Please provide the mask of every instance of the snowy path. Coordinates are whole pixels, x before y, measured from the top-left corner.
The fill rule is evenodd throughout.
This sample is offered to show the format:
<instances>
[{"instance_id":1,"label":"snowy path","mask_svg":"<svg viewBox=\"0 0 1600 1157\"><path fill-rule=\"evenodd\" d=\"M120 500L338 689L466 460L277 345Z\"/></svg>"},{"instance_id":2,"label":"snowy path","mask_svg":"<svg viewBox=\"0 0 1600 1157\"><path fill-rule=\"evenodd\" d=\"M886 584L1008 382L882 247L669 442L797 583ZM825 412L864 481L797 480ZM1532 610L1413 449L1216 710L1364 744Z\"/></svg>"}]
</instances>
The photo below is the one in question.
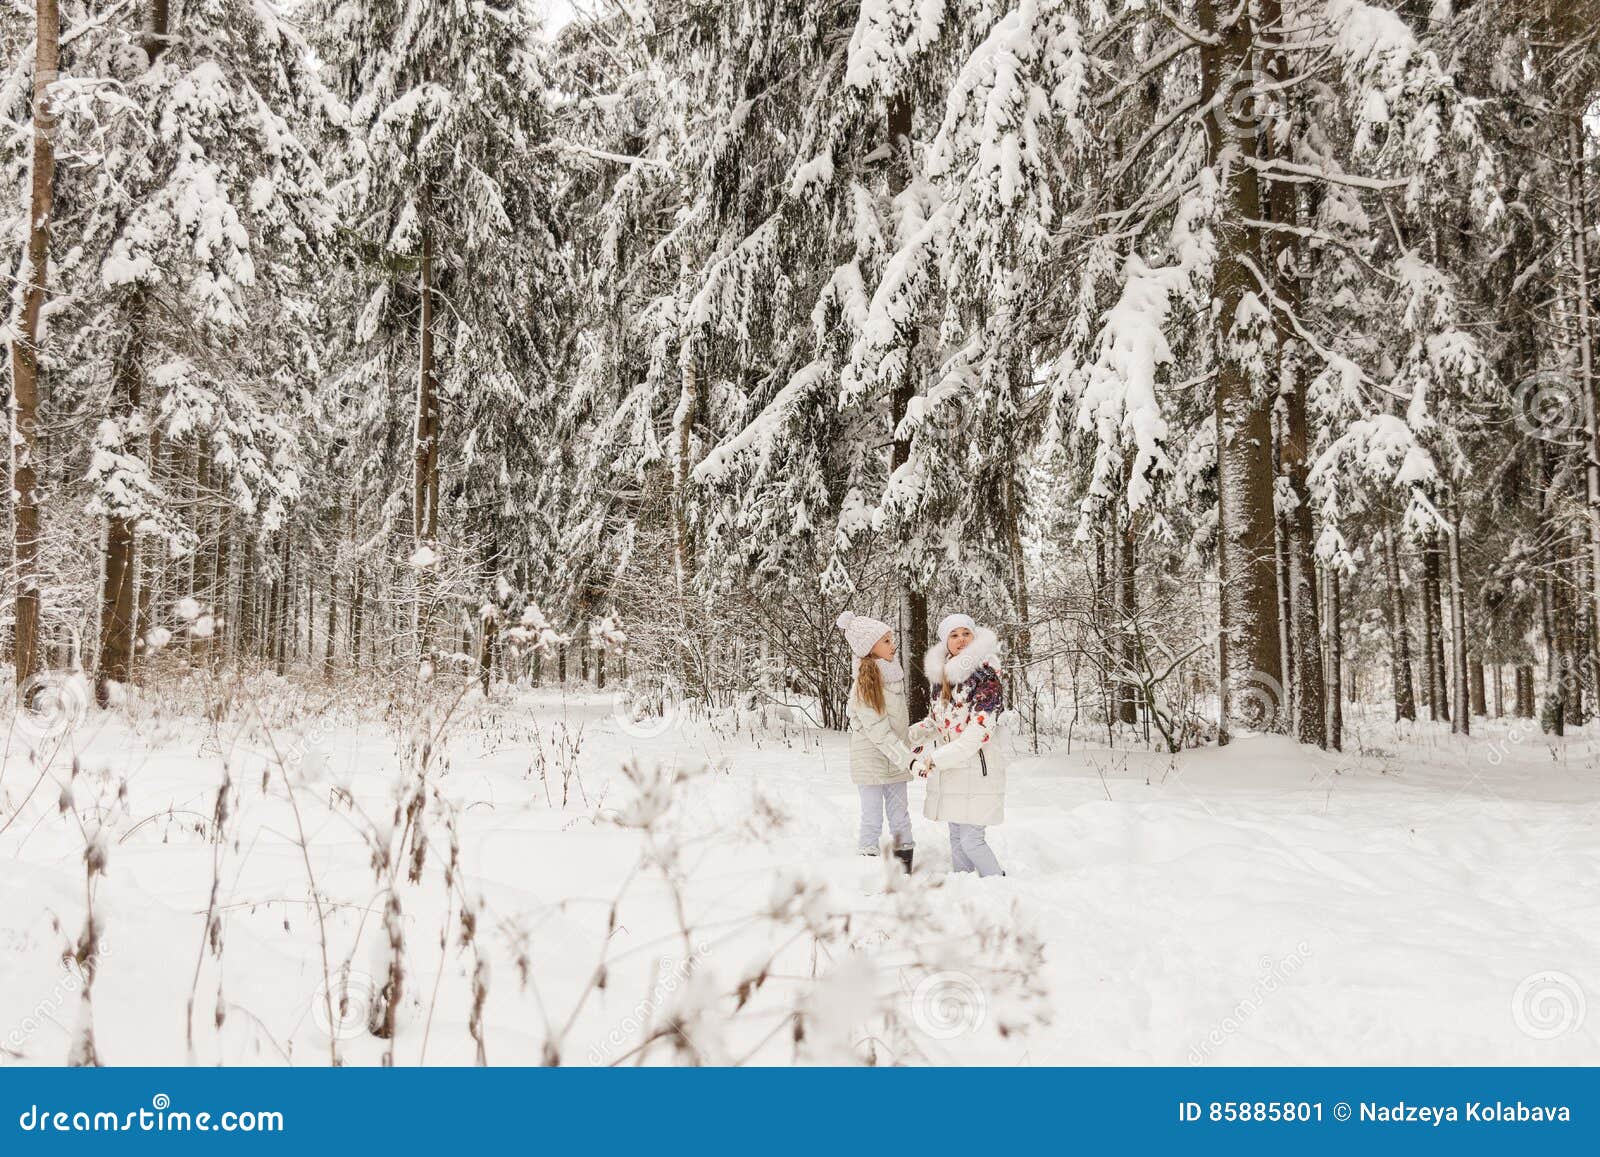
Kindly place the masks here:
<instances>
[{"instance_id":1,"label":"snowy path","mask_svg":"<svg viewBox=\"0 0 1600 1157\"><path fill-rule=\"evenodd\" d=\"M430 763L420 882L406 882L415 847L390 827L402 766L415 767L415 725L300 715L273 735L296 786L294 808L257 729L236 718L208 739L203 726L149 706L131 721L91 714L69 741L81 764L68 813L59 809L72 751L42 771L14 737L0 784L0 1056L8 1063L61 1063L79 1026L78 977L59 956L84 925L84 835L102 826L108 863L95 903L103 943L91 1001L96 1046L106 1063L329 1063L322 941L335 974L347 960L355 1001L332 1015L342 1061L376 1064L388 1044L366 1032L364 1000L384 982L399 928L403 969L394 1051L397 1063L472 1063L473 976L485 985L482 1038L489 1063L562 1062L628 1061L652 1029L675 1017L682 1030L646 1060L838 1061L859 1058L873 1035L876 1061L1011 1063L1600 1063L1600 744L1591 734L1559 743L1494 724L1467 742L1425 727L1402 739L1389 724L1370 726L1358 754L1324 755L1269 737L1179 757L1084 746L1015 763L1008 822L990 836L1010 875L1004 882L950 877L943 830L918 818L918 875L908 888L852 853L855 797L845 772L845 737L782 721L681 722L653 737L625 733L608 697L541 691L467 704ZM632 757L642 766L706 767L649 833L608 821L640 813L641 790L620 769ZM235 791L221 846L207 838L226 749ZM388 848L400 915L388 922L373 850ZM200 956L215 863L222 952ZM791 929L849 913L846 931L819 946ZM1039 938L1039 955L996 941L996 928ZM649 849L674 862L677 890L639 856ZM478 907L475 939L461 944L461 903ZM307 884L307 859L324 902L322 934ZM772 958L743 1008L733 993ZM815 886L770 919L797 879ZM190 990L195 992L193 1053L184 1042ZM453 824L460 866L444 884ZM809 1030L796 1043L789 1014L799 1007ZM604 951L604 987L586 991Z\"/></svg>"}]
</instances>

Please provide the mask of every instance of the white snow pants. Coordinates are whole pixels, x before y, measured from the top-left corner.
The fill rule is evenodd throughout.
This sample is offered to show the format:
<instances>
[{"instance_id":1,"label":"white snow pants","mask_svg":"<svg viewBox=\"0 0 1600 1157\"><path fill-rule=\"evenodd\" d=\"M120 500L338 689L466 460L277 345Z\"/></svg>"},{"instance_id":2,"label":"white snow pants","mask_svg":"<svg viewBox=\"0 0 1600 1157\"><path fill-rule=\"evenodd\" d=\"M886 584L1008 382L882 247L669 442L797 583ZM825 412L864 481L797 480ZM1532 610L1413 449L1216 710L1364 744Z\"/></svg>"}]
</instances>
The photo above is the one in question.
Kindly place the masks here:
<instances>
[{"instance_id":1,"label":"white snow pants","mask_svg":"<svg viewBox=\"0 0 1600 1157\"><path fill-rule=\"evenodd\" d=\"M897 850L911 848L913 844L913 835L908 806L908 783L898 783L858 786L860 801L860 826L858 847L860 851L876 854L885 816Z\"/></svg>"},{"instance_id":2,"label":"white snow pants","mask_svg":"<svg viewBox=\"0 0 1600 1157\"><path fill-rule=\"evenodd\" d=\"M949 829L953 870L958 872L977 871L981 878L1003 874L996 857L986 843L984 826L950 822Z\"/></svg>"}]
</instances>

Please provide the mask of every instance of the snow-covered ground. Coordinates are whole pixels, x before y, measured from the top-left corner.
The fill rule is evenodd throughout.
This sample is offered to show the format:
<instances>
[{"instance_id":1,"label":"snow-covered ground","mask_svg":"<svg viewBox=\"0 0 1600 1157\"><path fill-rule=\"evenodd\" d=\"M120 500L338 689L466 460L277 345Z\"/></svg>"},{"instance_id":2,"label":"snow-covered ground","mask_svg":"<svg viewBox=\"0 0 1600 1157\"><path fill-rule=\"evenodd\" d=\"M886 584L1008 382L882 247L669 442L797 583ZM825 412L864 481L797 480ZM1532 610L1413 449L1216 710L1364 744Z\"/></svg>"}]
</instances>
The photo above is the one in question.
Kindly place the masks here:
<instances>
[{"instance_id":1,"label":"snow-covered ground","mask_svg":"<svg viewBox=\"0 0 1600 1157\"><path fill-rule=\"evenodd\" d=\"M1440 728L1358 720L1350 752L1328 755L1268 736L1175 757L1077 740L1013 764L1008 823L990 832L1007 878L951 877L943 829L918 818L917 873L908 881L854 852L855 794L846 775L846 740L783 708L638 719L608 693L508 689L415 707L349 707L351 695L266 680L239 691L224 722L205 723L196 686L153 688L115 714L88 711L69 735L41 740L13 730L0 783L0 1060L61 1064L87 1025L104 1064L329 1063L472 1064L527 1064L805 1062L1071 1064L1600 1063L1600 955L1600 735L1550 739L1525 722L1478 721L1483 734L1459 740ZM62 959L85 929L86 846L105 857L93 891L98 950L86 1012L81 971ZM393 1041L369 1032L370 1009L400 963ZM212 838L225 763L230 787L219 841Z\"/></svg>"}]
</instances>

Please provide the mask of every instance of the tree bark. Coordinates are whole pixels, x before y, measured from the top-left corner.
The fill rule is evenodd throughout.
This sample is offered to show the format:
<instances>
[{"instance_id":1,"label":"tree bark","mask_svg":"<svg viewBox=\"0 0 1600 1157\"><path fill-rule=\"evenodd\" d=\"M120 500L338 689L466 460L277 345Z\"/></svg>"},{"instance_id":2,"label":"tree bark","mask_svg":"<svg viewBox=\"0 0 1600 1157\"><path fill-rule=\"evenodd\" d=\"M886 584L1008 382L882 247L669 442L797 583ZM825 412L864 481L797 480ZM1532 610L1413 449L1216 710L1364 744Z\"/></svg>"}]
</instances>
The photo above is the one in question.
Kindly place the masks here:
<instances>
[{"instance_id":1,"label":"tree bark","mask_svg":"<svg viewBox=\"0 0 1600 1157\"><path fill-rule=\"evenodd\" d=\"M39 352L43 308L47 290L55 160L52 139L53 123L46 91L58 72L60 22L57 0L37 0L32 105L32 164L28 239L22 280L25 287L11 345L12 390L11 394L10 487L15 507L13 522L13 557L16 587L12 650L18 694L27 695L29 682L38 671L41 606L38 553L42 528L36 458L38 447L37 421L40 402Z\"/></svg>"},{"instance_id":2,"label":"tree bark","mask_svg":"<svg viewBox=\"0 0 1600 1157\"><path fill-rule=\"evenodd\" d=\"M338 582L336 573L330 568L327 591L327 609L325 630L323 671L325 678L331 678L334 671L336 650L335 645L337 634L337 586Z\"/></svg>"},{"instance_id":3,"label":"tree bark","mask_svg":"<svg viewBox=\"0 0 1600 1157\"><path fill-rule=\"evenodd\" d=\"M889 189L896 196L907 187L913 175L913 163L910 144L914 111L909 94L897 93L890 101L887 114L887 134L893 157L889 173ZM913 664L918 664L929 645L927 594L916 581L903 575L901 589L901 613L905 631L904 650ZM918 364L914 338L912 350L908 351L908 370L891 392L891 428L898 432L917 393L914 367ZM929 687L925 679L913 676L907 680L908 711L913 720L924 718L930 709ZM909 461L910 441L897 435L891 446L891 473Z\"/></svg>"},{"instance_id":4,"label":"tree bark","mask_svg":"<svg viewBox=\"0 0 1600 1157\"><path fill-rule=\"evenodd\" d=\"M1570 115L1567 121L1567 142L1569 166L1569 234L1574 272L1578 389L1580 393L1586 433L1585 492L1589 555L1588 576L1589 621L1594 626L1590 633L1590 653L1594 671L1600 679L1600 405L1594 368L1594 328L1586 238L1589 234L1585 180L1585 156L1581 115Z\"/></svg>"},{"instance_id":5,"label":"tree bark","mask_svg":"<svg viewBox=\"0 0 1600 1157\"><path fill-rule=\"evenodd\" d=\"M1136 671L1139 662L1138 645L1133 631L1137 614L1136 575L1136 540L1131 513L1123 502L1116 506L1117 532L1114 540L1116 564L1115 585L1117 635L1120 653L1117 658L1122 671L1127 674ZM1127 677L1118 681L1116 688L1116 715L1119 722L1131 726L1138 723L1139 692L1137 685Z\"/></svg>"},{"instance_id":6,"label":"tree bark","mask_svg":"<svg viewBox=\"0 0 1600 1157\"><path fill-rule=\"evenodd\" d=\"M413 541L416 549L436 552L438 519L440 415L434 333L434 250L427 195L424 191L420 268L419 366L415 423L413 478ZM415 644L419 661L427 657L431 648L432 576L435 563L416 566Z\"/></svg>"},{"instance_id":7,"label":"tree bark","mask_svg":"<svg viewBox=\"0 0 1600 1157\"><path fill-rule=\"evenodd\" d=\"M1534 668L1529 664L1520 664L1515 669L1514 715L1525 718L1533 718L1536 711Z\"/></svg>"},{"instance_id":8,"label":"tree bark","mask_svg":"<svg viewBox=\"0 0 1600 1157\"><path fill-rule=\"evenodd\" d=\"M287 524L279 533L279 570L273 630L274 644L274 669L276 674L283 675L286 671L289 654L290 641L293 636L292 604L293 590L289 528Z\"/></svg>"},{"instance_id":9,"label":"tree bark","mask_svg":"<svg viewBox=\"0 0 1600 1157\"><path fill-rule=\"evenodd\" d=\"M1422 552L1424 574L1423 593L1426 686L1431 720L1438 722L1448 718L1448 700L1446 691L1443 655L1443 633L1440 615L1442 595L1441 560L1436 531L1430 530L1425 537Z\"/></svg>"},{"instance_id":10,"label":"tree bark","mask_svg":"<svg viewBox=\"0 0 1600 1157\"><path fill-rule=\"evenodd\" d=\"M232 529L230 511L225 502L218 515L212 582L210 588L210 602L216 617L217 631L209 641L207 655L213 670L218 666L222 657L225 639L237 630L231 611L230 574L231 564L230 554ZM225 629L229 635L222 634Z\"/></svg>"},{"instance_id":11,"label":"tree bark","mask_svg":"<svg viewBox=\"0 0 1600 1157\"><path fill-rule=\"evenodd\" d=\"M95 680L95 700L103 707L109 705L111 685L131 680L136 634L136 540L131 511L111 510L106 521L100 589L100 641ZM141 404L146 303L142 289L135 287L129 298L127 331L114 375L111 409L114 418L123 426L124 436ZM143 43L148 63L153 64L165 48L169 14L166 0L151 0Z\"/></svg>"},{"instance_id":12,"label":"tree bark","mask_svg":"<svg viewBox=\"0 0 1600 1157\"><path fill-rule=\"evenodd\" d=\"M364 623L365 618L364 607L365 594L364 585L364 573L359 558L353 564L352 591L350 613L350 649L349 662L353 671L361 670L363 663Z\"/></svg>"},{"instance_id":13,"label":"tree bark","mask_svg":"<svg viewBox=\"0 0 1600 1157\"><path fill-rule=\"evenodd\" d=\"M1275 571L1272 435L1268 383L1256 380L1248 347L1272 340L1271 320L1257 293L1252 267L1263 249L1259 227L1252 225L1262 209L1257 171L1244 162L1241 145L1253 134L1254 98L1226 99L1225 86L1252 70L1252 30L1250 8L1216 0L1205 0L1198 6L1202 30L1211 40L1201 47L1201 105L1211 110L1206 119L1207 163L1226 177L1224 211L1217 227L1217 256L1214 283L1217 356L1214 407L1218 469L1218 567L1220 583L1219 744L1227 743L1232 722L1259 729L1277 729L1284 706Z\"/></svg>"},{"instance_id":14,"label":"tree bark","mask_svg":"<svg viewBox=\"0 0 1600 1157\"><path fill-rule=\"evenodd\" d=\"M258 544L255 535L247 531L242 542L239 608L236 635L238 647L237 653L241 658L257 659L257 647L260 636L258 629L258 606L259 598L257 568Z\"/></svg>"},{"instance_id":15,"label":"tree bark","mask_svg":"<svg viewBox=\"0 0 1600 1157\"><path fill-rule=\"evenodd\" d=\"M1398 554L1389 520L1386 514L1381 536L1387 587L1385 604L1386 620L1390 641L1391 663L1395 720L1416 720L1416 706L1413 685L1409 624L1406 611Z\"/></svg>"},{"instance_id":16,"label":"tree bark","mask_svg":"<svg viewBox=\"0 0 1600 1157\"><path fill-rule=\"evenodd\" d=\"M131 680L136 630L135 577L135 531L132 512L113 507L107 513L104 534L100 598L99 646L95 679L95 698L101 708L110 705L111 684L125 684ZM129 323L114 373L111 414L125 434L140 406L143 380L144 304L141 291L136 290L128 311Z\"/></svg>"},{"instance_id":17,"label":"tree bark","mask_svg":"<svg viewBox=\"0 0 1600 1157\"><path fill-rule=\"evenodd\" d=\"M1028 676L1031 648L1031 632L1025 555L1021 528L1022 516L1013 478L1008 470L1004 481L1006 508L1006 539L1011 575L1013 604L1018 618L1018 623L1012 646L1012 665L1016 676L1010 689L1013 701L1020 703L1029 680Z\"/></svg>"},{"instance_id":18,"label":"tree bark","mask_svg":"<svg viewBox=\"0 0 1600 1157\"><path fill-rule=\"evenodd\" d=\"M1299 311L1303 298L1299 245L1293 230L1300 222L1298 185L1282 180L1268 182L1265 200L1266 218L1287 228L1268 231L1265 238L1268 273L1279 301L1272 310L1279 375L1278 397L1282 415L1279 455L1282 474L1292 507L1283 518L1288 585L1285 600L1289 637L1285 646L1293 666L1284 671L1292 687L1298 741L1329 747L1325 716L1316 583L1315 540L1308 475L1311 439L1302 374L1300 342L1287 311ZM1265 71L1283 101L1287 101L1291 83L1291 67L1285 51L1268 52ZM1259 11L1263 30L1269 39L1282 43L1285 38L1280 0L1261 0ZM1257 137L1264 159L1288 159L1288 135L1266 130Z\"/></svg>"},{"instance_id":19,"label":"tree bark","mask_svg":"<svg viewBox=\"0 0 1600 1157\"><path fill-rule=\"evenodd\" d=\"M1285 694L1290 705L1296 705L1295 668L1291 642L1293 637L1291 599L1292 588L1289 565L1289 530L1286 517L1280 510L1274 519L1275 539L1275 571L1277 579L1277 606L1280 640L1280 666L1285 674ZM1275 420L1274 477L1281 477L1281 452L1282 434Z\"/></svg>"},{"instance_id":20,"label":"tree bark","mask_svg":"<svg viewBox=\"0 0 1600 1157\"><path fill-rule=\"evenodd\" d=\"M484 615L482 621L481 649L479 659L479 679L483 696L488 696L492 685L494 650L497 642L499 614L497 610L491 608L491 613Z\"/></svg>"},{"instance_id":21,"label":"tree bark","mask_svg":"<svg viewBox=\"0 0 1600 1157\"><path fill-rule=\"evenodd\" d=\"M686 335L680 358L680 397L674 417L675 453L673 475L674 561L680 620L684 618L694 564L693 532L689 510L695 415L699 409L700 379L696 362L696 347L692 336Z\"/></svg>"},{"instance_id":22,"label":"tree bark","mask_svg":"<svg viewBox=\"0 0 1600 1157\"><path fill-rule=\"evenodd\" d=\"M1326 578L1327 686L1328 692L1324 697L1326 740L1325 747L1329 750L1342 751L1342 702L1343 667L1341 585L1339 571L1337 565L1328 565L1325 569Z\"/></svg>"},{"instance_id":23,"label":"tree bark","mask_svg":"<svg viewBox=\"0 0 1600 1157\"><path fill-rule=\"evenodd\" d=\"M1567 536L1556 515L1563 498L1556 477L1556 469L1549 443L1535 439L1539 485L1538 539L1546 551L1539 583L1541 629L1545 646L1546 672L1545 701L1540 710L1541 721L1558 736L1563 735L1567 720L1571 665L1562 595L1566 582L1561 561L1568 548Z\"/></svg>"},{"instance_id":24,"label":"tree bark","mask_svg":"<svg viewBox=\"0 0 1600 1157\"><path fill-rule=\"evenodd\" d=\"M1458 498L1452 493L1448 505L1449 527L1447 537L1447 546L1450 580L1449 597L1452 637L1452 689L1455 701L1455 709L1452 719L1452 732L1467 735L1471 730L1471 701L1468 686L1468 671L1464 585L1460 545L1461 521Z\"/></svg>"}]
</instances>

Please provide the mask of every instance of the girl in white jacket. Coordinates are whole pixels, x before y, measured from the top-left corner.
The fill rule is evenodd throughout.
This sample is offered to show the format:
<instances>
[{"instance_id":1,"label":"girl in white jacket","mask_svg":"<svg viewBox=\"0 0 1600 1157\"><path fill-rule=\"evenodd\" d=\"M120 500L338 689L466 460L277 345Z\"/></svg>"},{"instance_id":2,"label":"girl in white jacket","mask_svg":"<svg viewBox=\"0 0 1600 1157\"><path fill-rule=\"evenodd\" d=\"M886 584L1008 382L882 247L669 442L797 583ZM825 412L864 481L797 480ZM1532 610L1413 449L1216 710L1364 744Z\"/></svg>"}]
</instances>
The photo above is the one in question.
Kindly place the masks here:
<instances>
[{"instance_id":1,"label":"girl in white jacket","mask_svg":"<svg viewBox=\"0 0 1600 1157\"><path fill-rule=\"evenodd\" d=\"M888 625L880 621L845 611L837 621L856 662L846 713L851 723L850 772L860 797L860 823L858 843L859 854L877 856L885 818L894 838L894 853L909 874L913 858L913 835L906 793L916 755L911 748L933 736L933 727L928 720L909 728L904 671L896 659L896 648Z\"/></svg>"},{"instance_id":2,"label":"girl in white jacket","mask_svg":"<svg viewBox=\"0 0 1600 1157\"><path fill-rule=\"evenodd\" d=\"M938 624L939 643L927 653L924 670L931 684L932 716L938 743L915 768L929 779L924 816L948 823L954 871L977 871L980 876L1005 875L986 841L986 827L1004 821L1005 762L997 747L998 720L1005 707L995 632L980 628L965 614L952 614Z\"/></svg>"}]
</instances>

